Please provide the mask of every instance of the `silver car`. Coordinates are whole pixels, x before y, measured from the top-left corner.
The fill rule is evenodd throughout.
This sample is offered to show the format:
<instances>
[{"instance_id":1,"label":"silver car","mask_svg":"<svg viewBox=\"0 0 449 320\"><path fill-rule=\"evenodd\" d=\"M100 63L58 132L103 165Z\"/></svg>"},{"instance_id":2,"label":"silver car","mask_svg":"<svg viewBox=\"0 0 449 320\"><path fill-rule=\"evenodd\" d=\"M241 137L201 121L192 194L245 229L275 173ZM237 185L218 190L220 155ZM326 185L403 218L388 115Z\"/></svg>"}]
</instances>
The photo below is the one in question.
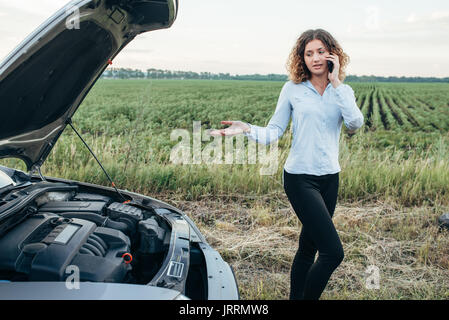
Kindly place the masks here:
<instances>
[{"instance_id":1,"label":"silver car","mask_svg":"<svg viewBox=\"0 0 449 320\"><path fill-rule=\"evenodd\" d=\"M40 168L86 95L111 61L128 43L141 33L170 27L177 17L178 0L79 0L71 2L57 12L21 43L0 65L0 110L1 116L0 137L0 158L21 158L26 164L28 172L0 166L0 299L197 299L201 300L238 299L239 295L236 281L232 269L208 243L193 222L181 211L161 201L127 191L80 182L41 176Z\"/></svg>"}]
</instances>

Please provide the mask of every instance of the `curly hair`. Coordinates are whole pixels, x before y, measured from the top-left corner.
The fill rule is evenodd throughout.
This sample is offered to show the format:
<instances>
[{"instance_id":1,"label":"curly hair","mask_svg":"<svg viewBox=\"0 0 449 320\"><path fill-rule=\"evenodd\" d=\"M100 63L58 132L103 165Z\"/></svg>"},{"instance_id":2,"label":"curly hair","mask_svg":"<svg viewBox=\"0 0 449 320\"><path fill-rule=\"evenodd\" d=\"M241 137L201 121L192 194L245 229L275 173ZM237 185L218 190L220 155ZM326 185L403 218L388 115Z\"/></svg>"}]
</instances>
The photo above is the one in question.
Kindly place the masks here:
<instances>
[{"instance_id":1,"label":"curly hair","mask_svg":"<svg viewBox=\"0 0 449 320\"><path fill-rule=\"evenodd\" d=\"M289 75L289 79L296 83L300 83L311 78L311 72L307 67L304 60L304 54L306 45L311 41L317 39L323 42L328 52L335 54L339 57L340 68L339 71L339 78L342 83L346 76L345 69L349 61L349 57L343 50L339 44L330 33L322 29L311 29L302 33L300 37L297 40L289 56L286 67Z\"/></svg>"}]
</instances>

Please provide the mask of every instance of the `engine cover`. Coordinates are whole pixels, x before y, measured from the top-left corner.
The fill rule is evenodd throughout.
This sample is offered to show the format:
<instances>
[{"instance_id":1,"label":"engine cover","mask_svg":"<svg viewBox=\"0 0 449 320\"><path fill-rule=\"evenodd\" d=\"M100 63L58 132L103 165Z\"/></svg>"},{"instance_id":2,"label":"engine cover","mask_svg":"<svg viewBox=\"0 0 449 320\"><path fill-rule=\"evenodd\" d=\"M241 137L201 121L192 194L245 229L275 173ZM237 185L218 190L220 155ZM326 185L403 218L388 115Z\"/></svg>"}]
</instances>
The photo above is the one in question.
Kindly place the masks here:
<instances>
[{"instance_id":1,"label":"engine cover","mask_svg":"<svg viewBox=\"0 0 449 320\"><path fill-rule=\"evenodd\" d=\"M22 273L31 281L62 281L73 273L73 268L66 268L73 265L79 269L80 281L111 282L121 282L131 268L130 264L126 264L122 257L124 253L130 252L130 241L128 237L118 230L96 226L93 222L81 219L72 218L65 218L53 213L40 213L32 216L11 230L0 239L0 270Z\"/></svg>"}]
</instances>

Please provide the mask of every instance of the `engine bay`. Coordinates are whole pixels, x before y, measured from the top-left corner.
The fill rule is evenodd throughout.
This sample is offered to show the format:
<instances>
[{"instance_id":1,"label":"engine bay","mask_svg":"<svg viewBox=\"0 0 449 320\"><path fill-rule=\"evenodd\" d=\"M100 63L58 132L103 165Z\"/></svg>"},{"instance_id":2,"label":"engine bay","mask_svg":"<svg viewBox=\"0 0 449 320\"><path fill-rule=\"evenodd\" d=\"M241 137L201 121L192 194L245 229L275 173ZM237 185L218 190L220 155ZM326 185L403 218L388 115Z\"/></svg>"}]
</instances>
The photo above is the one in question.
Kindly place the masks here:
<instances>
[{"instance_id":1,"label":"engine bay","mask_svg":"<svg viewBox=\"0 0 449 320\"><path fill-rule=\"evenodd\" d=\"M171 230L169 224L162 218L153 212L126 203L118 202L112 197L94 193L71 191L49 191L37 197L25 210L33 212L22 221L0 235L0 281L65 281L72 273L73 267L78 268L80 281L133 283L144 284L148 283L160 268L169 247Z\"/></svg>"}]
</instances>

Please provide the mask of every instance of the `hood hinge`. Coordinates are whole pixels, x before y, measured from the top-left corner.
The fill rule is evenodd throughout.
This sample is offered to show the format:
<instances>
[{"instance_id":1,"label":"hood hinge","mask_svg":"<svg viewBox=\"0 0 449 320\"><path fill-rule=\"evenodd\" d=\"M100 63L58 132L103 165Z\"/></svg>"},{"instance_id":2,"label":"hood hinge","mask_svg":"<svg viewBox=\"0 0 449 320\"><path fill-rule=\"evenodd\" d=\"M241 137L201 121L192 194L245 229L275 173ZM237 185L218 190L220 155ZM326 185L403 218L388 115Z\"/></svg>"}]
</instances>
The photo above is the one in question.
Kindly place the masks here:
<instances>
[{"instance_id":1,"label":"hood hinge","mask_svg":"<svg viewBox=\"0 0 449 320\"><path fill-rule=\"evenodd\" d=\"M33 165L29 173L29 176L31 176L36 173L37 174L38 174L42 181L46 181L46 180L42 174L41 172L41 168L40 165L36 164L34 165Z\"/></svg>"}]
</instances>

